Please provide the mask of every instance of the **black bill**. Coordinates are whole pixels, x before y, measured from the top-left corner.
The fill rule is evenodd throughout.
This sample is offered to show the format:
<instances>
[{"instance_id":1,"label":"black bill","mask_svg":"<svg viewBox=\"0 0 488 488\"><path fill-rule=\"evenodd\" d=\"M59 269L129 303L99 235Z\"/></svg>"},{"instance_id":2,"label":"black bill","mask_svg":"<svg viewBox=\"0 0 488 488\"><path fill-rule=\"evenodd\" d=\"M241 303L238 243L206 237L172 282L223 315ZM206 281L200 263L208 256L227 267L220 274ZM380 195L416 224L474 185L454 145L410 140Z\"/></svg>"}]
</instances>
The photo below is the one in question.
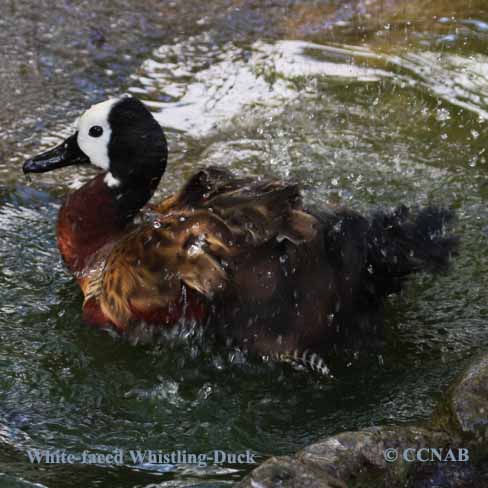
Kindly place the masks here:
<instances>
[{"instance_id":1,"label":"black bill","mask_svg":"<svg viewBox=\"0 0 488 488\"><path fill-rule=\"evenodd\" d=\"M26 161L23 166L23 173L40 173L71 165L86 164L90 162L89 158L82 152L77 143L77 137L78 133L76 132L61 144L54 148Z\"/></svg>"}]
</instances>

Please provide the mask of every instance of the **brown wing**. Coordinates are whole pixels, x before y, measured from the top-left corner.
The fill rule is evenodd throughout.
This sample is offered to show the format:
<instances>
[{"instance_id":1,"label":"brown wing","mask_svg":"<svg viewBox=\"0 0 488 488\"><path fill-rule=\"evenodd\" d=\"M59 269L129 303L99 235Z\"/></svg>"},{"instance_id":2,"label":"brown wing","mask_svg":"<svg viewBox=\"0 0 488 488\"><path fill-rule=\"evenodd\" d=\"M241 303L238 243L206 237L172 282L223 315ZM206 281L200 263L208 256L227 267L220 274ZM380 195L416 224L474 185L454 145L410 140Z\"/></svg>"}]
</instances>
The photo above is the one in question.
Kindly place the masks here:
<instances>
[{"instance_id":1,"label":"brown wing","mask_svg":"<svg viewBox=\"0 0 488 488\"><path fill-rule=\"evenodd\" d=\"M221 217L232 230L235 235L242 237L247 244L257 246L275 237L288 239L295 243L312 240L315 235L316 219L301 210L301 197L297 185L267 178L237 177L224 168L209 167L193 175L178 194L168 198L155 207L160 213L165 214L175 209L205 209Z\"/></svg>"},{"instance_id":2,"label":"brown wing","mask_svg":"<svg viewBox=\"0 0 488 488\"><path fill-rule=\"evenodd\" d=\"M135 315L151 317L159 310L166 310L178 302L182 288L182 283L208 298L225 290L232 279L233 261L240 255L250 252L273 239L288 239L295 243L311 240L315 235L315 219L300 209L300 196L296 186L265 179L235 178L228 171L210 168L194 175L179 194L164 201L156 207L151 207L158 212L151 214L152 221L135 230L116 245L107 260L103 273L100 302L103 313L119 327L124 328Z\"/></svg>"}]
</instances>

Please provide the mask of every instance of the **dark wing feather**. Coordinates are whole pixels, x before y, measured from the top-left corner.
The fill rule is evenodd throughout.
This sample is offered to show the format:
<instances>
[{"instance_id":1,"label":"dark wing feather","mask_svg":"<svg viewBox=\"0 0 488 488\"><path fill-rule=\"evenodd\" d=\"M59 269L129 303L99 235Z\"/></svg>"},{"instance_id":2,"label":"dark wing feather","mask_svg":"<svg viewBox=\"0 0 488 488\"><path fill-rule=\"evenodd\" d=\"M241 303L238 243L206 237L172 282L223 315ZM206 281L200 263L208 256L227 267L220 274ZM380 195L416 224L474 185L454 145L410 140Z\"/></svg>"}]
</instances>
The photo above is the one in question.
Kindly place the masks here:
<instances>
[{"instance_id":1,"label":"dark wing feather","mask_svg":"<svg viewBox=\"0 0 488 488\"><path fill-rule=\"evenodd\" d=\"M124 327L134 315L151 316L155 310L171 307L180 297L182 283L208 298L225 290L232 277L233 260L240 255L248 253L273 240L288 239L295 243L311 240L315 235L316 219L300 210L300 196L296 186L266 179L237 178L225 170L210 168L199 172L190 179L179 194L163 201L160 205L153 207L152 222L144 224L116 244L107 261L104 269L100 302L104 314L120 327Z\"/></svg>"}]
</instances>

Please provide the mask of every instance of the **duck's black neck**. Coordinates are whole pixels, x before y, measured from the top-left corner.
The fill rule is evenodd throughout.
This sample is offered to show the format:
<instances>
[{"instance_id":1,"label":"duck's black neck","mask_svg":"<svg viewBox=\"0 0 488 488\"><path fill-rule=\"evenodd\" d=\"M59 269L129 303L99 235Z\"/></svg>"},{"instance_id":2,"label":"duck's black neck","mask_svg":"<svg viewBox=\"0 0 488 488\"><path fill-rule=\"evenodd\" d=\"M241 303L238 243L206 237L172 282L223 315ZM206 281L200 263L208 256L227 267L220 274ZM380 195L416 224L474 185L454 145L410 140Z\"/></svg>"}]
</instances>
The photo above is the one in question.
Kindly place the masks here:
<instances>
[{"instance_id":1,"label":"duck's black neck","mask_svg":"<svg viewBox=\"0 0 488 488\"><path fill-rule=\"evenodd\" d=\"M130 178L125 181L121 181L119 186L108 188L108 193L112 195L113 199L113 205L117 212L119 218L124 222L130 221L144 205L146 205L154 193L163 175L163 170L159 174L151 175L139 174L135 173Z\"/></svg>"},{"instance_id":2,"label":"duck's black neck","mask_svg":"<svg viewBox=\"0 0 488 488\"><path fill-rule=\"evenodd\" d=\"M108 186L113 193L121 216L130 219L152 196L166 168L168 151L167 144L163 129L154 118L138 100L131 98L125 98L111 109L109 121L112 132L107 149L110 163L109 174L113 184Z\"/></svg>"}]
</instances>

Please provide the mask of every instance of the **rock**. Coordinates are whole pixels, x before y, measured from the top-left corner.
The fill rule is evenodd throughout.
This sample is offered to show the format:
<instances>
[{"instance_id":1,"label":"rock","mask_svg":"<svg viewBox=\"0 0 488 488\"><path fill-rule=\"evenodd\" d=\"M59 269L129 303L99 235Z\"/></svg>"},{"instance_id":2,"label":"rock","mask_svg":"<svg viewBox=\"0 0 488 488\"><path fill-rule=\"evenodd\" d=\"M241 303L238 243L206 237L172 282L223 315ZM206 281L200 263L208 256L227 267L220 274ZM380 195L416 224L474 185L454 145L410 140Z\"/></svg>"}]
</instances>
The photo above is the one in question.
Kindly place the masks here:
<instances>
[{"instance_id":1,"label":"rock","mask_svg":"<svg viewBox=\"0 0 488 488\"><path fill-rule=\"evenodd\" d=\"M355 432L344 432L308 446L293 456L269 459L236 485L241 488L285 488L289 487L338 488L349 486L367 486L395 488L432 488L436 487L451 488L475 488L488 487L488 354L470 365L450 389L450 392L432 419L430 426L392 426L374 427ZM458 448L469 449L469 462L409 462L403 458L404 451L409 448L412 455L422 448L452 450L456 453ZM390 460L385 453L390 453Z\"/></svg>"},{"instance_id":2,"label":"rock","mask_svg":"<svg viewBox=\"0 0 488 488\"><path fill-rule=\"evenodd\" d=\"M268 460L257 468L247 477L236 486L243 488L293 488L297 487L310 488L347 488L346 484L328 475L317 467L301 463L294 458L285 456L278 458L274 457Z\"/></svg>"},{"instance_id":3,"label":"rock","mask_svg":"<svg viewBox=\"0 0 488 488\"><path fill-rule=\"evenodd\" d=\"M402 456L404 450L408 448L417 450L423 447L434 447L438 448L447 447L452 440L447 434L413 426L411 427L375 427L355 432L342 433L307 447L297 454L298 459L310 465L314 465L320 468L330 475L342 480L348 480L381 472L386 478L390 479L391 486L395 486L393 480L401 480L406 479L415 464L405 462ZM388 462L385 458L385 451L390 453L394 456Z\"/></svg>"},{"instance_id":4,"label":"rock","mask_svg":"<svg viewBox=\"0 0 488 488\"><path fill-rule=\"evenodd\" d=\"M454 428L462 435L466 438L477 444L485 444L488 439L488 355L486 355L474 362L464 373L451 389L447 402L448 412Z\"/></svg>"},{"instance_id":5,"label":"rock","mask_svg":"<svg viewBox=\"0 0 488 488\"><path fill-rule=\"evenodd\" d=\"M403 460L401 455L404 449L409 448L418 449L422 447L446 447L453 441L447 434L418 427L375 427L361 431L341 433L309 446L291 457L272 458L256 469L237 486L241 488L263 488L297 486L302 487L345 487L352 480L373 480L379 476L388 487L405 486L405 482L416 468L416 463L408 463ZM385 457L385 449L393 449L398 457L392 462L386 462Z\"/></svg>"}]
</instances>

